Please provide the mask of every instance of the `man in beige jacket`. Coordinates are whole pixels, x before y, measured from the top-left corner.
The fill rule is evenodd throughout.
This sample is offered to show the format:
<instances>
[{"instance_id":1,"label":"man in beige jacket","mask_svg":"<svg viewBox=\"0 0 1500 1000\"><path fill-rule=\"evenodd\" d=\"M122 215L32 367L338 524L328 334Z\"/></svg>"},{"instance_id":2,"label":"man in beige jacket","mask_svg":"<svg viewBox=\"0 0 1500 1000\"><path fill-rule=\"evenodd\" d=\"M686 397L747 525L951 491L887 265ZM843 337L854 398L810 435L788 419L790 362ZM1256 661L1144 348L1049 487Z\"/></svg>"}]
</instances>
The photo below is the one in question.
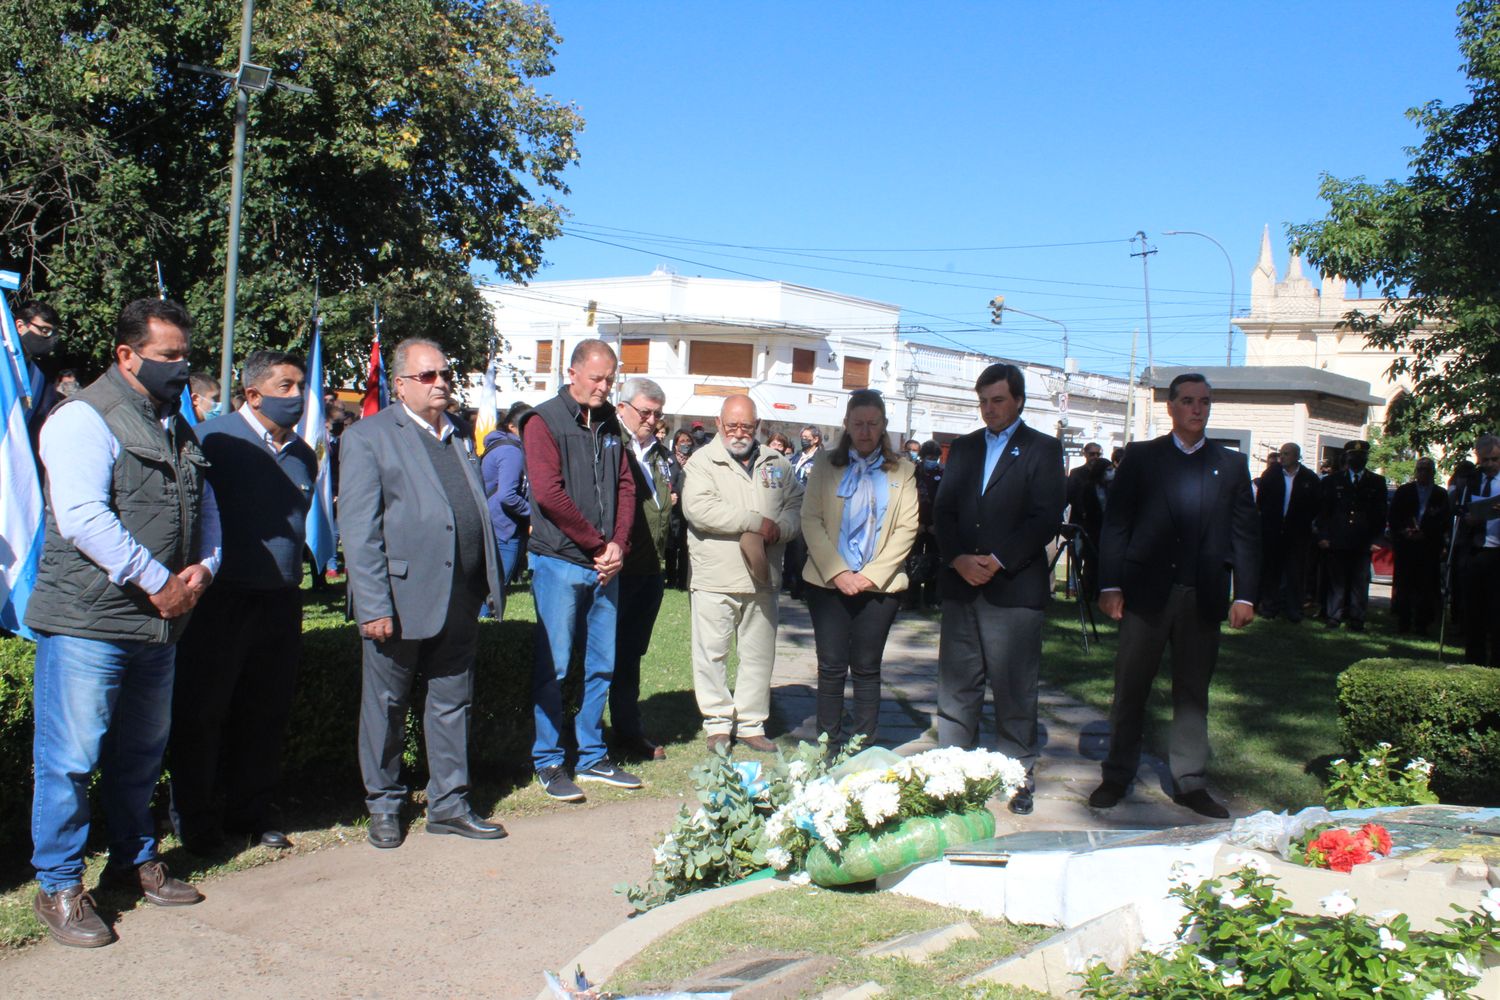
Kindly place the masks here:
<instances>
[{"instance_id":1,"label":"man in beige jacket","mask_svg":"<svg viewBox=\"0 0 1500 1000\"><path fill-rule=\"evenodd\" d=\"M681 506L689 531L694 686L710 750L728 749L731 739L759 753L777 749L764 733L770 700L769 688L774 662L781 566L784 546L799 533L802 492L786 459L773 449L756 445L757 420L755 405L747 395L728 397L717 420L719 435L695 453L685 472ZM727 684L727 659L732 637L740 659L733 693Z\"/></svg>"}]
</instances>

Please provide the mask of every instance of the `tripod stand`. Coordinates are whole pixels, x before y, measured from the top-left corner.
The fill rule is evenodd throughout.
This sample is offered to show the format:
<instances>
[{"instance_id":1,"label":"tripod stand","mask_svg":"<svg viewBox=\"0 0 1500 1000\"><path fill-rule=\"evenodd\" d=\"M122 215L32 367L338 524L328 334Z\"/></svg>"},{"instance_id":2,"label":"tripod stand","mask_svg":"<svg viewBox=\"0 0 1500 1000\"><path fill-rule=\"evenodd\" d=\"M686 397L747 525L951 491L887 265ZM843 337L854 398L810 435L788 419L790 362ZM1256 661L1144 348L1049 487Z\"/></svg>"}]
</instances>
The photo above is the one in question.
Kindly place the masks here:
<instances>
[{"instance_id":1,"label":"tripod stand","mask_svg":"<svg viewBox=\"0 0 1500 1000\"><path fill-rule=\"evenodd\" d=\"M1060 525L1055 537L1057 549L1048 566L1049 576L1055 577L1055 567L1058 561L1066 553L1067 558L1065 564L1066 586L1077 598L1081 640L1084 651L1088 652L1090 644L1090 631L1096 641L1098 636L1092 605L1083 593L1080 572L1083 547L1086 541L1086 533L1081 525L1066 523Z\"/></svg>"}]
</instances>

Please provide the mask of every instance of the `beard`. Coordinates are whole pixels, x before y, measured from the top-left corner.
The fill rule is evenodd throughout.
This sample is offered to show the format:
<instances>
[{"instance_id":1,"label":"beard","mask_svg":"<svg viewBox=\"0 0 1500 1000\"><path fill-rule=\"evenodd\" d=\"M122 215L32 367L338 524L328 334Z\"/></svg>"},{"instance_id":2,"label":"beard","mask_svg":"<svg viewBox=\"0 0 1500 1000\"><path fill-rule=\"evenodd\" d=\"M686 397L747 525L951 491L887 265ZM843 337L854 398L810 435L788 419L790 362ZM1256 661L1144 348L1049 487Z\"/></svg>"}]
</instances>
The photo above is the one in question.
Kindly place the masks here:
<instances>
[{"instance_id":1,"label":"beard","mask_svg":"<svg viewBox=\"0 0 1500 1000\"><path fill-rule=\"evenodd\" d=\"M738 459L743 458L756 446L753 438L740 439L726 438L725 443L726 448L732 456Z\"/></svg>"}]
</instances>

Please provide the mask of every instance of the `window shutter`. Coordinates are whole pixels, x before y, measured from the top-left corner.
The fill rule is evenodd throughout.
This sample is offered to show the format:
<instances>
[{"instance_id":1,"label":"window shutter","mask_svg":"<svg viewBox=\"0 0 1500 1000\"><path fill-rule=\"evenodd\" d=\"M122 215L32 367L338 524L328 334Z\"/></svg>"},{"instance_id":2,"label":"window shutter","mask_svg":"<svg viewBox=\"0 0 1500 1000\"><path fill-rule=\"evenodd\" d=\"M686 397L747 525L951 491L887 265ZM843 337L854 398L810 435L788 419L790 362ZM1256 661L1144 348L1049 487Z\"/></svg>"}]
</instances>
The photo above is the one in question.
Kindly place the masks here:
<instances>
[{"instance_id":1,"label":"window shutter","mask_svg":"<svg viewBox=\"0 0 1500 1000\"><path fill-rule=\"evenodd\" d=\"M746 343L731 343L716 341L692 340L690 344L689 369L690 374L742 378L750 378L753 374L754 345Z\"/></svg>"},{"instance_id":2,"label":"window shutter","mask_svg":"<svg viewBox=\"0 0 1500 1000\"><path fill-rule=\"evenodd\" d=\"M544 376L550 374L552 370L554 341L537 341L535 356L536 356L535 371L537 375Z\"/></svg>"},{"instance_id":3,"label":"window shutter","mask_svg":"<svg viewBox=\"0 0 1500 1000\"><path fill-rule=\"evenodd\" d=\"M626 374L647 374L649 367L649 351L650 341L647 337L637 339L626 339L621 342L621 373Z\"/></svg>"},{"instance_id":4,"label":"window shutter","mask_svg":"<svg viewBox=\"0 0 1500 1000\"><path fill-rule=\"evenodd\" d=\"M846 357L844 364L842 385L844 389L863 389L869 387L869 372L871 361L864 358Z\"/></svg>"},{"instance_id":5,"label":"window shutter","mask_svg":"<svg viewBox=\"0 0 1500 1000\"><path fill-rule=\"evenodd\" d=\"M814 375L816 367L816 356L814 351L809 349L794 348L792 354L792 383L810 385L814 383Z\"/></svg>"}]
</instances>

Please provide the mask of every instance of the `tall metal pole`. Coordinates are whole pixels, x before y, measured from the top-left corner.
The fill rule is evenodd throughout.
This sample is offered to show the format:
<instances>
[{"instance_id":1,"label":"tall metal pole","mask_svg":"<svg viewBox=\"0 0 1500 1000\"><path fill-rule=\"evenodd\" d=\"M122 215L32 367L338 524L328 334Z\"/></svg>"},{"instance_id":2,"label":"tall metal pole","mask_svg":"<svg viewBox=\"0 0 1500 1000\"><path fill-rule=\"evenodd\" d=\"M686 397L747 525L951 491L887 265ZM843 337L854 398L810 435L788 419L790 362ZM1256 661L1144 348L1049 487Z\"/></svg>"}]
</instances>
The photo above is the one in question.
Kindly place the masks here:
<instances>
[{"instance_id":1,"label":"tall metal pole","mask_svg":"<svg viewBox=\"0 0 1500 1000\"><path fill-rule=\"evenodd\" d=\"M1147 244L1144 232L1139 230L1136 235L1141 244L1141 251L1130 254L1141 258L1143 266L1143 279L1145 310L1147 350L1147 360L1145 382L1152 391L1154 403L1154 386L1155 382L1152 326L1149 293L1149 271L1148 264L1149 256L1158 252ZM1147 419L1147 435L1154 438L1154 405L1148 408Z\"/></svg>"},{"instance_id":2,"label":"tall metal pole","mask_svg":"<svg viewBox=\"0 0 1500 1000\"><path fill-rule=\"evenodd\" d=\"M1236 295L1235 270L1230 256L1225 248L1219 241L1205 233L1197 231L1176 230L1166 231L1162 235L1195 235L1208 240L1219 248L1224 257L1229 270L1230 286L1230 303L1226 350L1226 366L1232 366L1232 356Z\"/></svg>"},{"instance_id":3,"label":"tall metal pole","mask_svg":"<svg viewBox=\"0 0 1500 1000\"><path fill-rule=\"evenodd\" d=\"M246 137L248 114L248 92L237 84L236 89L235 128L230 203L228 244L226 256L225 294L220 377L221 406L227 411L232 389L234 327L236 310L237 280ZM239 62L241 66L251 61L251 32L255 0L243 0Z\"/></svg>"},{"instance_id":4,"label":"tall metal pole","mask_svg":"<svg viewBox=\"0 0 1500 1000\"><path fill-rule=\"evenodd\" d=\"M1134 417L1134 403L1136 391L1135 382L1135 374L1136 354L1139 330L1132 330L1132 346L1130 356L1129 372L1127 380L1127 391L1125 421L1125 444L1131 443L1133 437Z\"/></svg>"}]
</instances>

